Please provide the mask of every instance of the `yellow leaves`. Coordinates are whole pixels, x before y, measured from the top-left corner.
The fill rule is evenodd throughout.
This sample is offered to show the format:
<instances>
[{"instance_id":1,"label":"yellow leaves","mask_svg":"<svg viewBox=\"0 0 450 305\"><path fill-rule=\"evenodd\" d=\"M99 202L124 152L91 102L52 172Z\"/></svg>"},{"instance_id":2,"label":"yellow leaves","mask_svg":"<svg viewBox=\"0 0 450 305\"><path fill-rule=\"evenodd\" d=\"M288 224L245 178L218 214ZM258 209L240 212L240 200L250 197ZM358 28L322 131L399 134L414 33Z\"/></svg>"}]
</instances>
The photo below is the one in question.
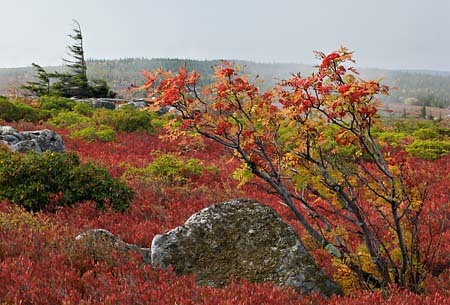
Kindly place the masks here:
<instances>
[{"instance_id":1,"label":"yellow leaves","mask_svg":"<svg viewBox=\"0 0 450 305\"><path fill-rule=\"evenodd\" d=\"M291 152L288 152L284 154L282 160L282 165L283 169L287 169L296 167L298 165L299 159L295 154Z\"/></svg>"},{"instance_id":2,"label":"yellow leaves","mask_svg":"<svg viewBox=\"0 0 450 305\"><path fill-rule=\"evenodd\" d=\"M410 208L415 211L418 211L422 209L423 205L423 201L421 200L413 200L411 203L411 204Z\"/></svg>"},{"instance_id":3,"label":"yellow leaves","mask_svg":"<svg viewBox=\"0 0 450 305\"><path fill-rule=\"evenodd\" d=\"M168 142L173 141L187 134L187 131L180 128L180 121L177 119L173 119L168 121L166 125L164 126L167 132L159 137L161 138L161 139Z\"/></svg>"},{"instance_id":4,"label":"yellow leaves","mask_svg":"<svg viewBox=\"0 0 450 305\"><path fill-rule=\"evenodd\" d=\"M343 77L345 83L354 83L356 81L356 77L352 74L348 74Z\"/></svg>"},{"instance_id":5,"label":"yellow leaves","mask_svg":"<svg viewBox=\"0 0 450 305\"><path fill-rule=\"evenodd\" d=\"M364 245L360 245L354 254L350 257L344 257L343 259L333 258L333 264L336 268L336 271L333 275L334 280L342 287L344 294L350 294L362 288L368 288L366 287L362 287L364 281L360 280L357 276L348 266L351 260L359 266L363 270L371 274L377 274L376 267L371 258L369 253Z\"/></svg>"},{"instance_id":6,"label":"yellow leaves","mask_svg":"<svg viewBox=\"0 0 450 305\"><path fill-rule=\"evenodd\" d=\"M336 266L336 271L333 275L333 279L340 285L345 295L350 294L355 292L361 288L357 277L345 263L341 259L333 258L333 265Z\"/></svg>"},{"instance_id":7,"label":"yellow leaves","mask_svg":"<svg viewBox=\"0 0 450 305\"><path fill-rule=\"evenodd\" d=\"M400 175L400 171L399 166L395 164L396 165L388 165L388 168L391 173L395 176L399 176Z\"/></svg>"},{"instance_id":8,"label":"yellow leaves","mask_svg":"<svg viewBox=\"0 0 450 305\"><path fill-rule=\"evenodd\" d=\"M248 167L246 163L242 163L240 167L236 168L234 172L232 173L232 177L239 182L238 187L239 188L241 187L252 180L253 176L253 174L249 168Z\"/></svg>"},{"instance_id":9,"label":"yellow leaves","mask_svg":"<svg viewBox=\"0 0 450 305\"><path fill-rule=\"evenodd\" d=\"M0 229L10 229L15 230L20 229L25 227L30 229L43 230L48 229L51 225L48 220L43 217L39 217L34 213L25 211L24 209L18 206L14 205L9 208L7 212L0 212Z\"/></svg>"},{"instance_id":10,"label":"yellow leaves","mask_svg":"<svg viewBox=\"0 0 450 305\"><path fill-rule=\"evenodd\" d=\"M294 184L294 187L296 191L300 190L304 188L308 185L309 179L308 175L295 174L294 176L293 174L292 180Z\"/></svg>"},{"instance_id":11,"label":"yellow leaves","mask_svg":"<svg viewBox=\"0 0 450 305\"><path fill-rule=\"evenodd\" d=\"M327 236L330 240L334 240L336 236L339 236L339 239L343 242L347 242L349 235L348 229L342 226L337 226L327 234Z\"/></svg>"},{"instance_id":12,"label":"yellow leaves","mask_svg":"<svg viewBox=\"0 0 450 305\"><path fill-rule=\"evenodd\" d=\"M306 168L300 167L296 167L294 171L296 173L292 175L292 181L296 190L296 191L301 190L307 186L311 181L311 173Z\"/></svg>"}]
</instances>

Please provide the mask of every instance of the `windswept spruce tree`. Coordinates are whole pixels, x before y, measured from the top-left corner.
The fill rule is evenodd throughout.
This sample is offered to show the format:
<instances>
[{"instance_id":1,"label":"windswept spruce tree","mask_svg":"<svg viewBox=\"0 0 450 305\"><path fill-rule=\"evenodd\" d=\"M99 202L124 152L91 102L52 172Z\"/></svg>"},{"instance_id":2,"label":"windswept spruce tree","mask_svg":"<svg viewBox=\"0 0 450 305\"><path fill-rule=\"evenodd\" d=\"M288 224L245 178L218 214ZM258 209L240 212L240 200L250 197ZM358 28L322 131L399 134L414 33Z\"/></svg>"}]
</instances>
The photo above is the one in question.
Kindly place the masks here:
<instances>
[{"instance_id":1,"label":"windswept spruce tree","mask_svg":"<svg viewBox=\"0 0 450 305\"><path fill-rule=\"evenodd\" d=\"M287 205L311 238L331 255L341 268L346 268L358 278L361 285L367 288L382 288L394 283L401 287L418 292L428 271L426 267L434 259L439 243L439 234L429 240L421 240L421 213L426 205L427 195L424 185L407 177L412 170L404 154L382 149L372 132L378 123L378 94L388 94L389 87L372 80L366 81L359 78L356 70L347 64L353 61L352 54L345 47L327 55L320 52L315 53L322 62L311 76L294 75L271 90L263 93L231 64L226 62L215 69L215 82L201 90L196 86L200 75L194 71L188 73L181 67L177 73L166 71L143 72L147 80L143 87L154 100L157 107L171 105L182 114L168 126L175 136L181 132L193 131L230 149L243 162L233 175L243 183L258 181ZM180 132L177 121L182 120Z\"/></svg>"},{"instance_id":2,"label":"windswept spruce tree","mask_svg":"<svg viewBox=\"0 0 450 305\"><path fill-rule=\"evenodd\" d=\"M37 81L31 81L26 84L28 85L23 85L22 88L30 91L34 93L39 96L43 95L47 95L50 94L50 78L51 76L39 65L35 63L31 63L36 72L36 75Z\"/></svg>"},{"instance_id":3,"label":"windswept spruce tree","mask_svg":"<svg viewBox=\"0 0 450 305\"><path fill-rule=\"evenodd\" d=\"M32 92L38 96L44 95L53 94L65 97L77 97L81 98L94 97L113 97L117 94L110 90L107 84L104 80L96 80L89 82L87 75L87 66L85 57L81 27L78 21L74 19L74 24L73 33L68 36L75 42L68 46L68 55L71 57L63 59L69 71L64 73L58 72L48 73L40 66L34 63L31 65L36 69L38 81L30 82L21 87Z\"/></svg>"},{"instance_id":4,"label":"windswept spruce tree","mask_svg":"<svg viewBox=\"0 0 450 305\"><path fill-rule=\"evenodd\" d=\"M68 54L71 59L63 59L69 69L70 72L61 74L57 73L56 76L60 80L53 85L60 92L62 96L67 96L90 97L90 90L87 75L87 69L84 52L83 42L83 38L80 25L77 20L73 20L74 24L73 33L68 36L74 41L73 44L68 46Z\"/></svg>"}]
</instances>

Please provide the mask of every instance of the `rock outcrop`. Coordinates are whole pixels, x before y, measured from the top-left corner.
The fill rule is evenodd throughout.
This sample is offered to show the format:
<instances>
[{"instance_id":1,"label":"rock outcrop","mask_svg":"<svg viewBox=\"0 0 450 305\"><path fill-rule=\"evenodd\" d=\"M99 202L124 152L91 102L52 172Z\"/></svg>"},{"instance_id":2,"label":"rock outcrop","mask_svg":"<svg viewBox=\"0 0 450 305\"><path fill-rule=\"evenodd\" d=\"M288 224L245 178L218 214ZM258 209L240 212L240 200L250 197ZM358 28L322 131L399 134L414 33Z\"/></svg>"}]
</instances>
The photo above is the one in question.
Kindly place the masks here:
<instances>
[{"instance_id":1,"label":"rock outcrop","mask_svg":"<svg viewBox=\"0 0 450 305\"><path fill-rule=\"evenodd\" d=\"M148 103L144 100L142 99L138 99L140 100L133 100L133 101L122 104L116 105L116 109L119 109L127 106L130 107L130 106L136 109L142 109L146 107L148 107Z\"/></svg>"},{"instance_id":2,"label":"rock outcrop","mask_svg":"<svg viewBox=\"0 0 450 305\"><path fill-rule=\"evenodd\" d=\"M31 151L35 151L39 153L46 151L63 152L64 150L64 145L61 136L54 131L47 129L36 131L27 131L19 132L10 126L0 126L0 143L6 144L12 151L22 152Z\"/></svg>"},{"instance_id":3,"label":"rock outcrop","mask_svg":"<svg viewBox=\"0 0 450 305\"><path fill-rule=\"evenodd\" d=\"M80 234L74 238L78 241L88 243L98 248L99 251L107 249L114 249L120 251L135 251L140 253L145 264L151 264L151 254L150 249L146 248L142 248L136 245L127 243L123 241L110 232L106 230L102 229L91 229Z\"/></svg>"},{"instance_id":4,"label":"rock outcrop","mask_svg":"<svg viewBox=\"0 0 450 305\"><path fill-rule=\"evenodd\" d=\"M98 98L100 99L92 99L91 102L94 109L104 108L105 109L114 110L116 107L114 99Z\"/></svg>"},{"instance_id":5,"label":"rock outcrop","mask_svg":"<svg viewBox=\"0 0 450 305\"><path fill-rule=\"evenodd\" d=\"M271 208L250 200L235 200L208 207L193 215L187 220L185 224L163 235L156 235L151 245L151 259L153 267L164 268L171 266L177 274L195 274L197 283L217 287L223 287L229 283L231 276L239 280L243 279L253 282L273 282L282 286L290 286L303 293L319 292L326 295L341 293L340 287L334 282L329 279L321 269L317 267L312 257L307 251L296 233L289 225L282 221L278 214Z\"/></svg>"}]
</instances>

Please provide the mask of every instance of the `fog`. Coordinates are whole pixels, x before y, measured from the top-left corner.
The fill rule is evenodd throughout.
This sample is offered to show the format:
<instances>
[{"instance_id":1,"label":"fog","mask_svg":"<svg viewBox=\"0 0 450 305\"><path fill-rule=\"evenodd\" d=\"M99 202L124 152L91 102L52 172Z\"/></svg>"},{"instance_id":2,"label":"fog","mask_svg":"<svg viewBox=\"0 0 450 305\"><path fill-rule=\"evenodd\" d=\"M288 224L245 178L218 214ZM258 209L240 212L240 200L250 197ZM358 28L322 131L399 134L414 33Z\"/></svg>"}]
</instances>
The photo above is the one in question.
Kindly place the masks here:
<instances>
[{"instance_id":1,"label":"fog","mask_svg":"<svg viewBox=\"0 0 450 305\"><path fill-rule=\"evenodd\" d=\"M139 0L84 0L72 1L50 0L2 0L0 6L1 15L0 22L0 67L30 66L33 61L45 66L61 64L70 40L67 35L71 33L73 17L81 23L85 40L86 56L93 58L153 57L204 59L239 59L260 62L288 62L314 64L313 50L331 51L345 45L354 51L359 66L395 69L426 69L450 71L450 34L449 1L441 0L420 1L416 0L343 1L319 0L315 1L291 0L270 1L266 0L228 1L175 0L169 1Z\"/></svg>"}]
</instances>

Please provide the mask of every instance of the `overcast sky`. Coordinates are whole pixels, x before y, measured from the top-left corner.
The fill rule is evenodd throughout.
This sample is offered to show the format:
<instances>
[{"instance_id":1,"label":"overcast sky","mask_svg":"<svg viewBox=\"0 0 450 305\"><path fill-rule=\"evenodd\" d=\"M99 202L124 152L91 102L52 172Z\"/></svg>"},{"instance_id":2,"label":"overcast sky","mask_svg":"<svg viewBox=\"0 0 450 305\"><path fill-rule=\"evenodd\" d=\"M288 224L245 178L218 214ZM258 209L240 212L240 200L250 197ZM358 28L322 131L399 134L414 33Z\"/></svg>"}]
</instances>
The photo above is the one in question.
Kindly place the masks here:
<instances>
[{"instance_id":1,"label":"overcast sky","mask_svg":"<svg viewBox=\"0 0 450 305\"><path fill-rule=\"evenodd\" d=\"M28 66L35 62L44 66L62 64L61 58L66 56L66 46L71 40L66 36L72 32L72 18L77 19L81 23L85 44L86 57L98 59L103 58L146 57L209 59L243 59L261 62L282 62L315 63L312 50L331 51L343 45L355 51L358 66L365 67L400 69L426 69L450 71L450 0L271 0L112 0L0 0L0 67Z\"/></svg>"}]
</instances>

